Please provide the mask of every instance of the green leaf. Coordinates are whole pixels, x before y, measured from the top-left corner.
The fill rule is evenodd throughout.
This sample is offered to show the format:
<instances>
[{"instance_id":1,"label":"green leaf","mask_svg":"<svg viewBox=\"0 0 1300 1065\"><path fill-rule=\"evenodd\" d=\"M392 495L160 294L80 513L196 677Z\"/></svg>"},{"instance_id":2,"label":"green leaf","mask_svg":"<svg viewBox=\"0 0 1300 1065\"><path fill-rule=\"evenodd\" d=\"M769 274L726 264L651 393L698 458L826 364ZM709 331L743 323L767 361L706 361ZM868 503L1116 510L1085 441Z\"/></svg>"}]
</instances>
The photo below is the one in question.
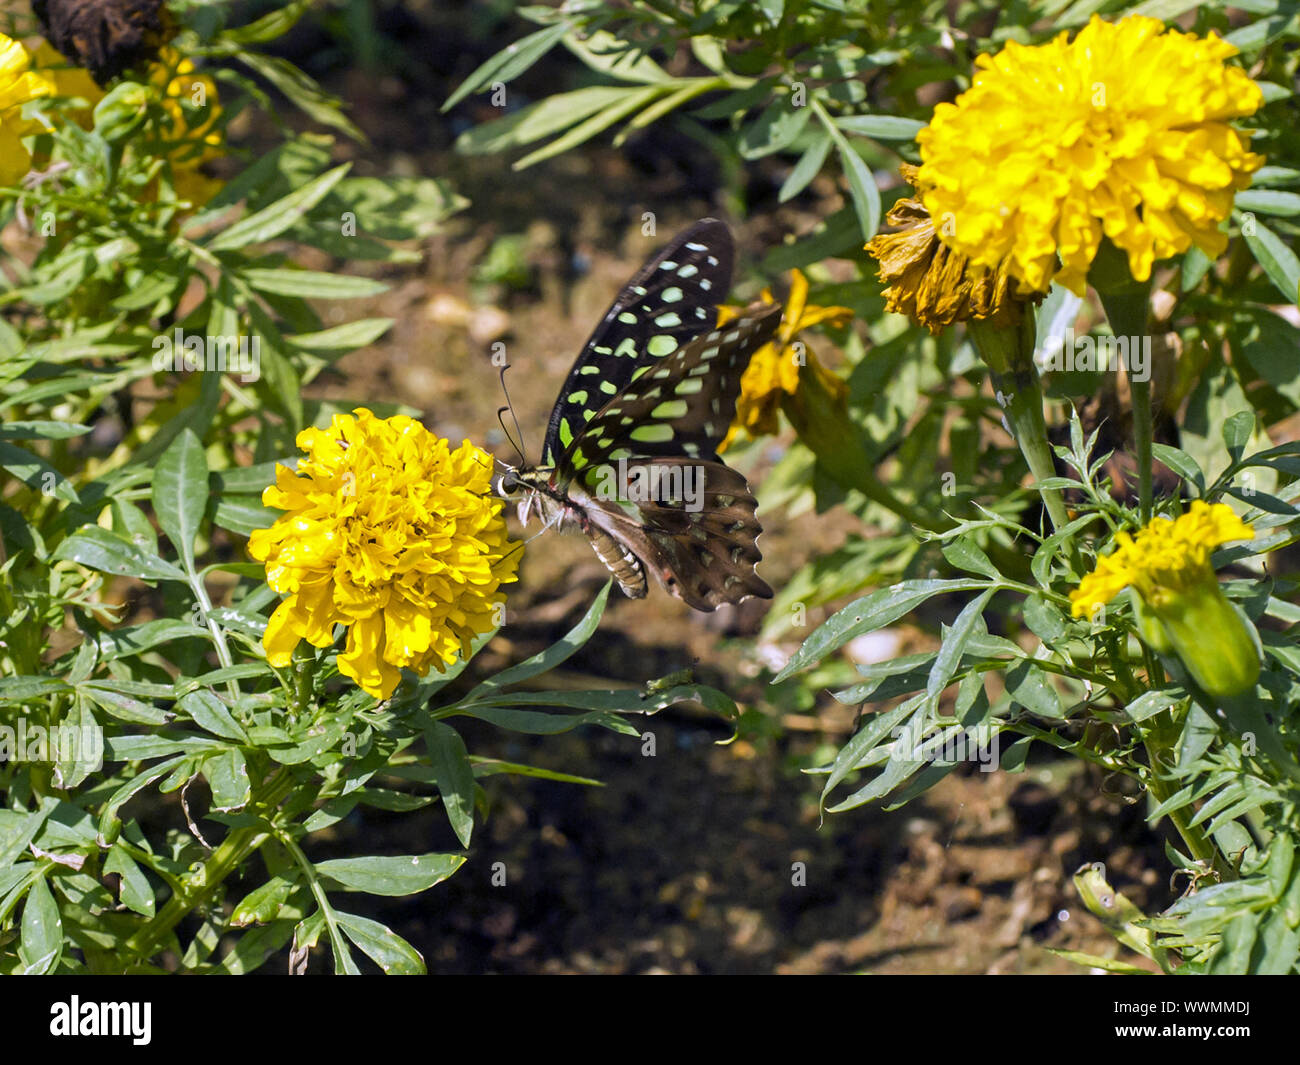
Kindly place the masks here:
<instances>
[{"instance_id":1,"label":"green leaf","mask_svg":"<svg viewBox=\"0 0 1300 1065\"><path fill-rule=\"evenodd\" d=\"M83 435L91 431L91 426L56 421L31 420L9 422L0 426L0 440L29 439L40 439L61 440Z\"/></svg>"},{"instance_id":2,"label":"green leaf","mask_svg":"<svg viewBox=\"0 0 1300 1065\"><path fill-rule=\"evenodd\" d=\"M933 703L937 703L938 698L951 681L960 664L962 655L971 636L981 622L984 610L996 589L990 587L963 608L945 638L931 668L927 681L926 694Z\"/></svg>"},{"instance_id":3,"label":"green leaf","mask_svg":"<svg viewBox=\"0 0 1300 1065\"><path fill-rule=\"evenodd\" d=\"M1051 644L1063 637L1067 631L1067 625L1058 608L1039 595L1031 595L1025 599L1023 612L1026 625L1043 643Z\"/></svg>"},{"instance_id":4,"label":"green leaf","mask_svg":"<svg viewBox=\"0 0 1300 1065\"><path fill-rule=\"evenodd\" d=\"M523 73L556 45L573 28L569 22L562 21L537 31L511 44L491 57L474 70L443 104L441 109L444 114L467 96L485 86L497 82L507 82Z\"/></svg>"},{"instance_id":5,"label":"green leaf","mask_svg":"<svg viewBox=\"0 0 1300 1065\"><path fill-rule=\"evenodd\" d=\"M1237 209L1287 217L1300 214L1300 195L1278 190L1252 188L1237 193L1234 201Z\"/></svg>"},{"instance_id":6,"label":"green leaf","mask_svg":"<svg viewBox=\"0 0 1300 1065\"><path fill-rule=\"evenodd\" d=\"M265 78L278 90L310 118L324 125L340 130L363 145L367 142L365 135L343 114L339 99L326 93L316 81L288 60L251 49L240 49L232 54L256 73Z\"/></svg>"},{"instance_id":7,"label":"green leaf","mask_svg":"<svg viewBox=\"0 0 1300 1065\"><path fill-rule=\"evenodd\" d=\"M519 111L472 128L459 136L455 143L456 150L464 154L487 154L505 151L534 142L568 128L588 117L624 101L639 90L624 87L594 86L548 97Z\"/></svg>"},{"instance_id":8,"label":"green leaf","mask_svg":"<svg viewBox=\"0 0 1300 1065\"><path fill-rule=\"evenodd\" d=\"M238 748L228 748L205 759L202 771L211 789L213 808L220 811L240 810L251 800L251 785L244 756Z\"/></svg>"},{"instance_id":9,"label":"green leaf","mask_svg":"<svg viewBox=\"0 0 1300 1065\"><path fill-rule=\"evenodd\" d=\"M335 916L339 925L350 940L379 966L384 973L391 975L423 975L426 971L423 958L411 945L380 923L363 917L338 911Z\"/></svg>"},{"instance_id":10,"label":"green leaf","mask_svg":"<svg viewBox=\"0 0 1300 1065\"><path fill-rule=\"evenodd\" d=\"M1164 691L1156 690L1143 693L1125 706L1125 711L1131 720L1138 722L1144 721L1153 716L1182 702L1185 696Z\"/></svg>"},{"instance_id":11,"label":"green leaf","mask_svg":"<svg viewBox=\"0 0 1300 1065\"><path fill-rule=\"evenodd\" d=\"M213 520L216 525L242 536L248 537L256 530L269 528L283 512L263 506L257 496L248 497L227 497L219 500L214 511Z\"/></svg>"},{"instance_id":12,"label":"green leaf","mask_svg":"<svg viewBox=\"0 0 1300 1065\"><path fill-rule=\"evenodd\" d=\"M1234 462L1239 461L1253 434L1256 419L1253 411L1239 411L1228 418L1222 428L1223 440Z\"/></svg>"},{"instance_id":13,"label":"green leaf","mask_svg":"<svg viewBox=\"0 0 1300 1065\"><path fill-rule=\"evenodd\" d=\"M152 492L153 505L160 525L180 555L187 569L192 571L194 567L194 543L208 499L208 470L203 448L199 440L187 427L175 439L160 459L155 470Z\"/></svg>"},{"instance_id":14,"label":"green leaf","mask_svg":"<svg viewBox=\"0 0 1300 1065\"><path fill-rule=\"evenodd\" d=\"M317 873L345 890L385 896L407 896L427 890L453 875L466 860L463 855L427 853L419 855L408 855L385 857L367 857L329 860L314 864Z\"/></svg>"},{"instance_id":15,"label":"green leaf","mask_svg":"<svg viewBox=\"0 0 1300 1065\"><path fill-rule=\"evenodd\" d=\"M846 132L879 140L894 141L905 141L914 140L917 134L926 124L917 120L885 115L861 115L840 117L835 120L837 126Z\"/></svg>"},{"instance_id":16,"label":"green leaf","mask_svg":"<svg viewBox=\"0 0 1300 1065\"><path fill-rule=\"evenodd\" d=\"M456 705L454 713L481 719L507 730L536 735L552 735L562 733L584 725L593 724L630 736L639 736L641 732L627 722L615 712L607 709L600 709L578 714L561 714L522 710L501 706L470 705Z\"/></svg>"},{"instance_id":17,"label":"green leaf","mask_svg":"<svg viewBox=\"0 0 1300 1065\"><path fill-rule=\"evenodd\" d=\"M63 931L58 906L44 876L39 876L34 880L27 896L22 915L19 955L23 962L25 975L47 974L54 971L62 955L63 945Z\"/></svg>"},{"instance_id":18,"label":"green leaf","mask_svg":"<svg viewBox=\"0 0 1300 1065\"><path fill-rule=\"evenodd\" d=\"M71 482L46 461L38 456L6 441L0 439L0 466L37 492L51 494L68 502L78 502L79 498Z\"/></svg>"},{"instance_id":19,"label":"green leaf","mask_svg":"<svg viewBox=\"0 0 1300 1065\"><path fill-rule=\"evenodd\" d=\"M604 611L612 583L608 581L594 599L586 614L566 635L546 650L514 666L501 671L481 683L466 696L465 702L470 702L495 692L509 685L522 682L553 669L566 660L584 645L598 626Z\"/></svg>"},{"instance_id":20,"label":"green leaf","mask_svg":"<svg viewBox=\"0 0 1300 1065\"><path fill-rule=\"evenodd\" d=\"M892 623L935 595L963 591L982 591L988 586L985 581L960 580L918 580L904 581L891 587L881 589L846 606L817 628L794 654L772 682L778 683L821 659L857 636L872 632Z\"/></svg>"},{"instance_id":21,"label":"green leaf","mask_svg":"<svg viewBox=\"0 0 1300 1065\"><path fill-rule=\"evenodd\" d=\"M104 873L114 873L120 876L120 901L133 911L151 919L155 914L155 898L147 878L136 862L120 844L115 844L110 851L104 865Z\"/></svg>"},{"instance_id":22,"label":"green leaf","mask_svg":"<svg viewBox=\"0 0 1300 1065\"><path fill-rule=\"evenodd\" d=\"M368 346L389 330L396 320L391 318L364 318L312 333L285 335L284 340L296 347L311 351L347 352Z\"/></svg>"},{"instance_id":23,"label":"green leaf","mask_svg":"<svg viewBox=\"0 0 1300 1065\"><path fill-rule=\"evenodd\" d=\"M751 122L744 127L740 135L738 148L741 156L746 159L756 159L787 148L806 127L812 114L812 108L807 106L792 107L789 95L774 100Z\"/></svg>"},{"instance_id":24,"label":"green leaf","mask_svg":"<svg viewBox=\"0 0 1300 1065\"><path fill-rule=\"evenodd\" d=\"M986 576L995 581L1001 581L1001 574L983 551L969 538L963 537L943 543L942 552L946 560L956 568Z\"/></svg>"},{"instance_id":25,"label":"green leaf","mask_svg":"<svg viewBox=\"0 0 1300 1065\"><path fill-rule=\"evenodd\" d=\"M458 839L463 847L469 848L473 829L473 818L475 779L464 742L457 731L441 721L432 721L425 727L425 735L437 787L449 819Z\"/></svg>"},{"instance_id":26,"label":"green leaf","mask_svg":"<svg viewBox=\"0 0 1300 1065\"><path fill-rule=\"evenodd\" d=\"M519 171L578 146L630 115L653 103L662 93L659 85L623 90L623 99L619 102L577 124L544 146L535 150L512 164L512 170Z\"/></svg>"},{"instance_id":27,"label":"green leaf","mask_svg":"<svg viewBox=\"0 0 1300 1065\"><path fill-rule=\"evenodd\" d=\"M1205 476L1198 463L1187 453L1177 448L1156 442L1152 445L1154 457L1174 472L1186 482L1197 487L1199 495L1204 495L1206 489Z\"/></svg>"},{"instance_id":28,"label":"green leaf","mask_svg":"<svg viewBox=\"0 0 1300 1065\"><path fill-rule=\"evenodd\" d=\"M186 581L185 572L156 556L147 554L135 546L103 528L88 525L62 542L52 555L53 559L71 561L103 573L135 577L148 581L165 580Z\"/></svg>"},{"instance_id":29,"label":"green leaf","mask_svg":"<svg viewBox=\"0 0 1300 1065\"><path fill-rule=\"evenodd\" d=\"M48 799L47 804L37 811L27 812L0 809L0 872L7 870L25 853L30 843L42 828L49 813L54 808L54 803Z\"/></svg>"},{"instance_id":30,"label":"green leaf","mask_svg":"<svg viewBox=\"0 0 1300 1065\"><path fill-rule=\"evenodd\" d=\"M779 203L785 203L800 193L818 174L825 162L832 143L831 136L822 129L813 134L813 139L781 187L778 198Z\"/></svg>"},{"instance_id":31,"label":"green leaf","mask_svg":"<svg viewBox=\"0 0 1300 1065\"><path fill-rule=\"evenodd\" d=\"M839 153L848 181L854 208L864 240L869 241L874 237L879 226L881 207L879 190L868 166L858 153L846 144L840 143Z\"/></svg>"},{"instance_id":32,"label":"green leaf","mask_svg":"<svg viewBox=\"0 0 1300 1065\"><path fill-rule=\"evenodd\" d=\"M290 193L264 209L238 221L208 241L207 250L214 252L241 249L276 237L297 223L338 184L351 168L350 162L335 168Z\"/></svg>"},{"instance_id":33,"label":"green leaf","mask_svg":"<svg viewBox=\"0 0 1300 1065\"><path fill-rule=\"evenodd\" d=\"M368 278L309 270L247 267L240 270L238 276L255 289L275 295L305 298L336 299L361 298L377 295L388 290L389 286L383 282Z\"/></svg>"},{"instance_id":34,"label":"green leaf","mask_svg":"<svg viewBox=\"0 0 1300 1065\"><path fill-rule=\"evenodd\" d=\"M1254 232L1248 233L1243 226L1243 234L1253 254L1275 286L1289 304L1300 302L1300 261L1292 250L1270 229L1257 222L1253 226Z\"/></svg>"},{"instance_id":35,"label":"green leaf","mask_svg":"<svg viewBox=\"0 0 1300 1065\"><path fill-rule=\"evenodd\" d=\"M1006 672L1007 690L1013 701L1029 711L1043 717L1059 720L1063 715L1059 696L1044 671L1029 660L1022 660Z\"/></svg>"},{"instance_id":36,"label":"green leaf","mask_svg":"<svg viewBox=\"0 0 1300 1065\"><path fill-rule=\"evenodd\" d=\"M212 690L204 688L189 692L179 700L177 706L180 711L187 714L200 727L216 736L239 743L248 743L248 738L244 730L233 717L227 707Z\"/></svg>"},{"instance_id":37,"label":"green leaf","mask_svg":"<svg viewBox=\"0 0 1300 1065\"><path fill-rule=\"evenodd\" d=\"M168 722L170 715L165 711L133 697L124 691L119 690L120 681L102 680L84 682L76 687L80 693L108 712L112 716L121 720L137 724L162 725Z\"/></svg>"},{"instance_id":38,"label":"green leaf","mask_svg":"<svg viewBox=\"0 0 1300 1065\"><path fill-rule=\"evenodd\" d=\"M278 917L282 908L299 885L299 871L295 869L272 878L252 891L237 904L230 918L233 927L245 927L255 924L266 924Z\"/></svg>"}]
</instances>

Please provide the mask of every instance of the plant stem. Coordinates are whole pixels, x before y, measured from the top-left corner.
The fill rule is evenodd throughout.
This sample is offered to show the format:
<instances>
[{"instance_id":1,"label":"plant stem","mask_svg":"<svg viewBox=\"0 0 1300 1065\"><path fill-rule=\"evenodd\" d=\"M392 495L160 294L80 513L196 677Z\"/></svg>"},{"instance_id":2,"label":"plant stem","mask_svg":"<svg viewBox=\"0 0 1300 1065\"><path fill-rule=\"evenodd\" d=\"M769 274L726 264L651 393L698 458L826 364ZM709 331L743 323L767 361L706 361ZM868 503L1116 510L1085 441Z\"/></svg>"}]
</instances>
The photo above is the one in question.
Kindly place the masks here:
<instances>
[{"instance_id":1,"label":"plant stem","mask_svg":"<svg viewBox=\"0 0 1300 1065\"><path fill-rule=\"evenodd\" d=\"M180 889L173 894L151 920L126 942L126 956L128 964L134 960L145 961L159 950L166 938L185 916L208 899L216 888L245 860L262 846L273 835L269 819L279 805L292 791L293 778L288 769L281 767L261 787L258 794L248 808L262 812L268 821L266 825L232 830L201 865L197 872L183 879Z\"/></svg>"},{"instance_id":2,"label":"plant stem","mask_svg":"<svg viewBox=\"0 0 1300 1065\"><path fill-rule=\"evenodd\" d=\"M1114 337L1127 338L1130 345L1141 344L1147 333L1151 280L1140 282L1132 279L1126 255L1107 240L1102 241L1089 274L1089 281L1098 292ZM1133 410L1133 425L1139 484L1139 517L1143 526L1151 520L1153 500L1152 475L1152 450L1153 432L1150 378L1139 381L1130 373L1128 379Z\"/></svg>"}]
</instances>

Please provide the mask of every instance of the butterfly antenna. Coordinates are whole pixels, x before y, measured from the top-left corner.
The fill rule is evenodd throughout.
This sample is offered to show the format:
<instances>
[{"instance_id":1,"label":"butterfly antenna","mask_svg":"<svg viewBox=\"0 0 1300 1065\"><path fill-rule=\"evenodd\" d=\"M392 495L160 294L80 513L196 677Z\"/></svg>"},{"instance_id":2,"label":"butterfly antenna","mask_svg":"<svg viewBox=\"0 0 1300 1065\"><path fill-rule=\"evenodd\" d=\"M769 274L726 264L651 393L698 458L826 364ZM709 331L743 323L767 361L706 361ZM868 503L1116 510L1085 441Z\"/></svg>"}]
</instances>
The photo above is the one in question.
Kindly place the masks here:
<instances>
[{"instance_id":1,"label":"butterfly antenna","mask_svg":"<svg viewBox=\"0 0 1300 1065\"><path fill-rule=\"evenodd\" d=\"M520 457L521 464L527 464L522 431L509 396L505 380L505 372L510 368L509 363L500 369L500 383L507 402L506 406L499 408L498 412L498 419L503 430ZM512 438L501 416L503 412L508 410L511 414L518 441L518 443Z\"/></svg>"}]
</instances>

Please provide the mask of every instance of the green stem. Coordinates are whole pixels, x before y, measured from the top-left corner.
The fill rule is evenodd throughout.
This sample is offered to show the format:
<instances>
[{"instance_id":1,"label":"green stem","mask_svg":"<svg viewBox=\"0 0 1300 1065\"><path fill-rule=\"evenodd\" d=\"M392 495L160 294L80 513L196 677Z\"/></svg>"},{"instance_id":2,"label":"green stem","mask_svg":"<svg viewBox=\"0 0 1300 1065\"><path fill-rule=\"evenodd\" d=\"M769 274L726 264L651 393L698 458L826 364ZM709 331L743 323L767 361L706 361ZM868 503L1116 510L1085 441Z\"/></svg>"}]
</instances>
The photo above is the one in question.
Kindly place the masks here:
<instances>
[{"instance_id":1,"label":"green stem","mask_svg":"<svg viewBox=\"0 0 1300 1065\"><path fill-rule=\"evenodd\" d=\"M1164 802L1176 791L1177 785L1160 775L1168 759L1174 755L1175 746L1181 735L1184 716L1169 709L1152 719L1153 725L1142 732L1142 740L1148 756L1149 770L1147 789L1158 805ZM1191 820L1194 810L1186 805L1169 812L1167 816L1175 827L1192 857L1215 871L1223 881L1236 879L1236 871L1200 825L1192 825Z\"/></svg>"},{"instance_id":2,"label":"green stem","mask_svg":"<svg viewBox=\"0 0 1300 1065\"><path fill-rule=\"evenodd\" d=\"M287 769L281 768L265 782L258 795L247 809L262 812L269 822L263 825L232 830L200 866L197 872L183 879L180 886L151 920L128 940L125 949L128 966L132 960L146 961L157 952L173 929L191 912L208 899L219 885L245 860L262 846L272 835L269 819L279 805L292 791L293 777Z\"/></svg>"},{"instance_id":3,"label":"green stem","mask_svg":"<svg viewBox=\"0 0 1300 1065\"><path fill-rule=\"evenodd\" d=\"M1089 273L1089 281L1098 293L1114 337L1128 337L1130 346L1141 343L1148 334L1148 321L1151 281L1137 282L1131 275L1126 255L1107 240L1103 240ZM1133 423L1139 483L1139 517L1143 526L1151 520L1153 501L1152 474L1152 449L1153 433L1150 378L1139 382L1131 373L1128 377L1133 409Z\"/></svg>"}]
</instances>

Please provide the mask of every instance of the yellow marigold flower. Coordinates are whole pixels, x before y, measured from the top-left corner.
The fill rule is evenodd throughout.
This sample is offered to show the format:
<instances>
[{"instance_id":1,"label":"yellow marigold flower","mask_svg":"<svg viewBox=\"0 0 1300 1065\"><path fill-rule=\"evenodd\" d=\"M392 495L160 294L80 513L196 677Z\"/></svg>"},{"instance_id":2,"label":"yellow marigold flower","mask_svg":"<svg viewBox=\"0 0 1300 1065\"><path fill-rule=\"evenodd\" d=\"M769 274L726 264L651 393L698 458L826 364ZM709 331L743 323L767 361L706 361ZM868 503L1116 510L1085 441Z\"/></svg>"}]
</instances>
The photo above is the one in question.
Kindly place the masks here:
<instances>
[{"instance_id":1,"label":"yellow marigold flower","mask_svg":"<svg viewBox=\"0 0 1300 1065\"><path fill-rule=\"evenodd\" d=\"M1231 212L1234 192L1247 187L1264 157L1249 152L1248 137L1227 123L1254 113L1263 103L1261 90L1243 70L1224 63L1237 49L1211 32L1206 38L1165 28L1159 20L1133 14L1111 24L1095 15L1071 42L1066 31L1040 47L1010 43L996 56L980 55L973 86L953 103L937 105L932 122L918 134L924 202L946 245L989 267L1009 258L1011 273L1029 289L1044 291L1052 279L1080 295L1103 234L1126 253L1133 278L1147 281L1154 261L1186 251L1193 244L1214 258L1223 252L1228 238L1217 227Z\"/></svg>"},{"instance_id":2,"label":"yellow marigold flower","mask_svg":"<svg viewBox=\"0 0 1300 1065\"><path fill-rule=\"evenodd\" d=\"M23 119L22 106L31 100L55 94L54 84L47 76L32 68L32 58L20 42L0 34L0 185L15 185L31 167L31 156L22 142L22 138L43 128L39 122Z\"/></svg>"},{"instance_id":3,"label":"yellow marigold flower","mask_svg":"<svg viewBox=\"0 0 1300 1065\"><path fill-rule=\"evenodd\" d=\"M339 669L375 698L388 698L399 683L401 666L422 675L469 653L474 636L494 629L501 586L514 580L519 551L510 549L500 501L491 496L492 457L466 441L457 449L408 417L379 418L361 407L351 415L336 415L328 429L309 428L298 434L297 445L308 454L295 471L278 465L276 483L264 490L263 503L287 511L271 528L252 533L249 554L267 564L267 581L274 590L288 596L271 616L263 641L270 663L286 667L300 638L320 648L333 644L335 624L347 626L347 644L338 659Z\"/></svg>"},{"instance_id":4,"label":"yellow marigold flower","mask_svg":"<svg viewBox=\"0 0 1300 1065\"><path fill-rule=\"evenodd\" d=\"M170 118L170 127L163 131L161 154L168 159L176 197L200 208L219 192L224 183L203 173L201 168L204 164L225 154L216 83L208 75L196 73L194 63L170 46L160 48L158 63L150 68L149 83L162 91L162 106ZM196 107L201 108L202 119L192 128L189 123ZM191 105L188 110L182 101Z\"/></svg>"},{"instance_id":5,"label":"yellow marigold flower","mask_svg":"<svg viewBox=\"0 0 1300 1065\"><path fill-rule=\"evenodd\" d=\"M1116 534L1117 549L1099 559L1093 572L1085 576L1070 597L1074 617L1089 616L1129 586L1140 597L1139 618L1148 641L1160 651L1172 647L1202 689L1214 695L1231 696L1253 687L1259 673L1258 651L1244 621L1223 595L1209 559L1214 549L1228 542L1253 539L1255 531L1225 504L1194 500L1188 512L1173 520L1158 516L1133 537L1124 531Z\"/></svg>"},{"instance_id":6,"label":"yellow marigold flower","mask_svg":"<svg viewBox=\"0 0 1300 1065\"><path fill-rule=\"evenodd\" d=\"M889 286L883 291L888 311L905 315L935 333L955 322L986 318L998 326L1009 326L1021 321L1025 301L1041 301L1045 292L1022 296L1014 291L1007 258L991 266L981 265L941 242L929 213L920 198L905 197L898 200L887 214L887 221L898 231L876 235L865 248L880 263L879 278ZM900 169L903 178L919 189L918 168L904 163Z\"/></svg>"},{"instance_id":7,"label":"yellow marigold flower","mask_svg":"<svg viewBox=\"0 0 1300 1065\"><path fill-rule=\"evenodd\" d=\"M84 98L93 107L105 94L86 69L74 65L47 41L42 38L32 52L33 66L52 83L55 95Z\"/></svg>"},{"instance_id":8,"label":"yellow marigold flower","mask_svg":"<svg viewBox=\"0 0 1300 1065\"><path fill-rule=\"evenodd\" d=\"M725 450L742 429L752 437L775 434L779 430L778 413L785 398L796 396L810 375L834 397L842 398L847 391L844 381L822 367L805 343L797 339L800 333L822 324L842 326L852 318L853 311L847 307L809 305L807 301L809 286L804 274L796 269L791 272L790 291L775 338L754 353L741 380L735 419L719 451ZM740 316L744 309L722 305L719 309L719 325ZM762 300L770 303L775 301L770 289L763 289Z\"/></svg>"}]
</instances>

